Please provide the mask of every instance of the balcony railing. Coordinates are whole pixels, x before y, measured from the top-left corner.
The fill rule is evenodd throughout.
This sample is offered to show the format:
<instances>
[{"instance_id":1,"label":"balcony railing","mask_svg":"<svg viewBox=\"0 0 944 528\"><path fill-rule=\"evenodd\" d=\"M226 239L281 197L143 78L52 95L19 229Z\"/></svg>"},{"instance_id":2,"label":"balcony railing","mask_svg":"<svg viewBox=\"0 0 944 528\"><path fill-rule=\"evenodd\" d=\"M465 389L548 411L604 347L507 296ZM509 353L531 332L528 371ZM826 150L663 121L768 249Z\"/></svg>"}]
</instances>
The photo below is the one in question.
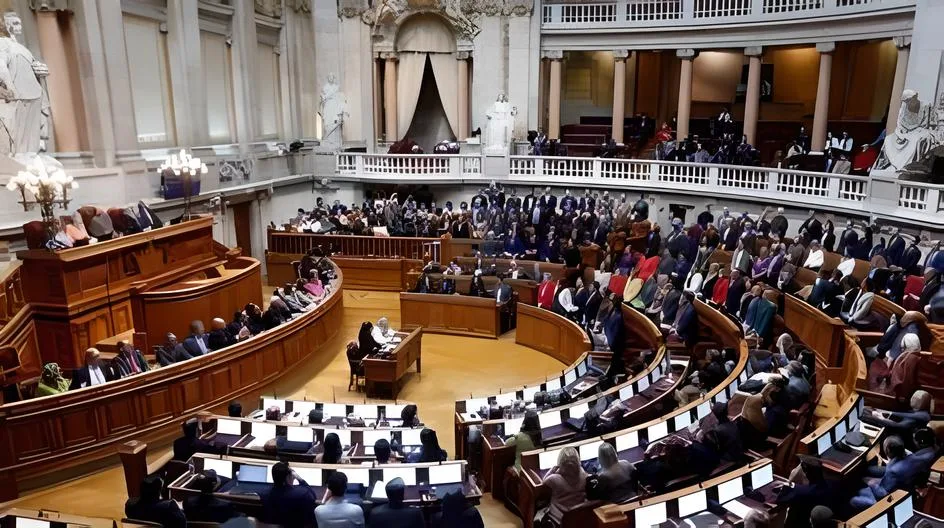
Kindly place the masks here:
<instances>
[{"instance_id":1,"label":"balcony railing","mask_svg":"<svg viewBox=\"0 0 944 528\"><path fill-rule=\"evenodd\" d=\"M490 164L487 172L479 155L389 155L346 153L337 155L337 175L369 180L393 179L426 182L487 182L493 180L522 185L547 184L618 188L632 190L689 194L762 202L866 216L872 215L943 227L944 192L937 186L882 177L880 186L874 188L869 177L771 168L630 159L577 158L555 157L509 156L506 164Z\"/></svg>"},{"instance_id":2,"label":"balcony railing","mask_svg":"<svg viewBox=\"0 0 944 528\"><path fill-rule=\"evenodd\" d=\"M608 1L572 3L545 3L542 8L542 27L547 30L564 29L601 29L631 26L696 25L781 20L867 13L906 7L914 7L916 0L612 0Z\"/></svg>"}]
</instances>

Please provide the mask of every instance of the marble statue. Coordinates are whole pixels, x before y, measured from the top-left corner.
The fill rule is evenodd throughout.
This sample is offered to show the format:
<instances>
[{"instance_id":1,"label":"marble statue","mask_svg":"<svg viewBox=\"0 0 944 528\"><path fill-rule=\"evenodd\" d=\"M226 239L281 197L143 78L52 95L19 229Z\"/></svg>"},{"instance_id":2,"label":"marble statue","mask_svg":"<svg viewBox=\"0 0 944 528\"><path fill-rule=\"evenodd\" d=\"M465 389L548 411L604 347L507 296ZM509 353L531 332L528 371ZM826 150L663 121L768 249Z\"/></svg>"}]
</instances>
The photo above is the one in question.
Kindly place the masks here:
<instances>
[{"instance_id":1,"label":"marble statue","mask_svg":"<svg viewBox=\"0 0 944 528\"><path fill-rule=\"evenodd\" d=\"M485 145L483 152L487 155L507 155L512 137L517 109L509 103L504 92L500 92L495 102L486 116L488 120L486 128Z\"/></svg>"},{"instance_id":2,"label":"marble statue","mask_svg":"<svg viewBox=\"0 0 944 528\"><path fill-rule=\"evenodd\" d=\"M940 128L941 123L938 109L929 104L922 103L915 90L905 89L902 95L897 125L893 133L887 136L883 144L882 151L874 166L875 170L891 170L900 172L906 169L910 172L923 172L920 167L907 166L926 162L932 150L944 142L944 129Z\"/></svg>"},{"instance_id":3,"label":"marble statue","mask_svg":"<svg viewBox=\"0 0 944 528\"><path fill-rule=\"evenodd\" d=\"M322 121L322 132L321 145L326 147L337 148L341 146L344 119L348 116L346 99L340 88L336 75L331 72L322 88L320 96L320 113Z\"/></svg>"},{"instance_id":4,"label":"marble statue","mask_svg":"<svg viewBox=\"0 0 944 528\"><path fill-rule=\"evenodd\" d=\"M0 152L8 154L45 152L45 142L48 138L47 124L49 113L48 99L44 85L44 79L49 73L47 66L36 60L28 49L17 41L17 36L22 34L22 21L15 12L9 11L4 14L4 30L0 37L0 100Z\"/></svg>"}]
</instances>

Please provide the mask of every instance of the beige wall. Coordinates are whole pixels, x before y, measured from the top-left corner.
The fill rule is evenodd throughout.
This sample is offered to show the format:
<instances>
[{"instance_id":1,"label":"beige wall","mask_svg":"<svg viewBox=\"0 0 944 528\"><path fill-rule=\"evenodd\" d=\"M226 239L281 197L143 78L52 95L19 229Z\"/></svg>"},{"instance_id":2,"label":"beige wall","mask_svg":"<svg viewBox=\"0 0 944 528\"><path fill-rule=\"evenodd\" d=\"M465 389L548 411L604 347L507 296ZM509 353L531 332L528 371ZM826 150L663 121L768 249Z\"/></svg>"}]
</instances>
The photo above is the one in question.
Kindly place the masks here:
<instances>
[{"instance_id":1,"label":"beige wall","mask_svg":"<svg viewBox=\"0 0 944 528\"><path fill-rule=\"evenodd\" d=\"M745 62L743 54L739 51L708 51L700 53L694 61L693 75L692 96L693 103L718 103L717 107L730 105L735 99L737 86L740 81L742 66Z\"/></svg>"},{"instance_id":2,"label":"beige wall","mask_svg":"<svg viewBox=\"0 0 944 528\"><path fill-rule=\"evenodd\" d=\"M601 51L585 52L567 52L562 71L562 87L561 124L579 123L580 116L612 116L612 109L614 67L613 54L609 51Z\"/></svg>"}]
</instances>

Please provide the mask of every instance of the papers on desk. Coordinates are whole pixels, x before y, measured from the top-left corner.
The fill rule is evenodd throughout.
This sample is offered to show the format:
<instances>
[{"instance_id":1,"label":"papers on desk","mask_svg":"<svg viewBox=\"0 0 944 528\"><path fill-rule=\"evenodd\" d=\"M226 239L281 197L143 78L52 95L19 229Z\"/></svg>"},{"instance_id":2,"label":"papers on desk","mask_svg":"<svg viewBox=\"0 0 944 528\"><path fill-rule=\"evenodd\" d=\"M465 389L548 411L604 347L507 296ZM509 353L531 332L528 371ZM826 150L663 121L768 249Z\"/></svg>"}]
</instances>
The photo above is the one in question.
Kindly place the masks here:
<instances>
[{"instance_id":1,"label":"papers on desk","mask_svg":"<svg viewBox=\"0 0 944 528\"><path fill-rule=\"evenodd\" d=\"M574 386L571 390L571 392L576 393L580 393L585 391L589 389L594 385L594 381L590 380L582 380Z\"/></svg>"},{"instance_id":2,"label":"papers on desk","mask_svg":"<svg viewBox=\"0 0 944 528\"><path fill-rule=\"evenodd\" d=\"M728 511L740 518L743 519L754 509L747 505L736 499L723 504L723 507Z\"/></svg>"},{"instance_id":3,"label":"papers on desk","mask_svg":"<svg viewBox=\"0 0 944 528\"><path fill-rule=\"evenodd\" d=\"M460 413L460 415L464 421L478 421L483 419L477 414L479 413Z\"/></svg>"},{"instance_id":4,"label":"papers on desk","mask_svg":"<svg viewBox=\"0 0 944 528\"><path fill-rule=\"evenodd\" d=\"M390 343L396 345L402 342L402 338L398 336L394 336L396 337L391 338Z\"/></svg>"}]
</instances>

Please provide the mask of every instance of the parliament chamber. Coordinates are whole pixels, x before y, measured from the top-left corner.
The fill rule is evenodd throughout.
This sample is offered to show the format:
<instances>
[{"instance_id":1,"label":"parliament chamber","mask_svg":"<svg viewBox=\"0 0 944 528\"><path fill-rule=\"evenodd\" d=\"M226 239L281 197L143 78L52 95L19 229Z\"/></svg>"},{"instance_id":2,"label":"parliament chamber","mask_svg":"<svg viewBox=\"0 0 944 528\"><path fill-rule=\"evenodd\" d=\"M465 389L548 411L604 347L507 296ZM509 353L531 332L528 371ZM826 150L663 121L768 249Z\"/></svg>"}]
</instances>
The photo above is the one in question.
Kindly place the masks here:
<instances>
[{"instance_id":1,"label":"parliament chamber","mask_svg":"<svg viewBox=\"0 0 944 528\"><path fill-rule=\"evenodd\" d=\"M508 528L944 528L944 62L939 33L944 7L935 0L0 0L0 235L0 527L214 526Z\"/></svg>"}]
</instances>

